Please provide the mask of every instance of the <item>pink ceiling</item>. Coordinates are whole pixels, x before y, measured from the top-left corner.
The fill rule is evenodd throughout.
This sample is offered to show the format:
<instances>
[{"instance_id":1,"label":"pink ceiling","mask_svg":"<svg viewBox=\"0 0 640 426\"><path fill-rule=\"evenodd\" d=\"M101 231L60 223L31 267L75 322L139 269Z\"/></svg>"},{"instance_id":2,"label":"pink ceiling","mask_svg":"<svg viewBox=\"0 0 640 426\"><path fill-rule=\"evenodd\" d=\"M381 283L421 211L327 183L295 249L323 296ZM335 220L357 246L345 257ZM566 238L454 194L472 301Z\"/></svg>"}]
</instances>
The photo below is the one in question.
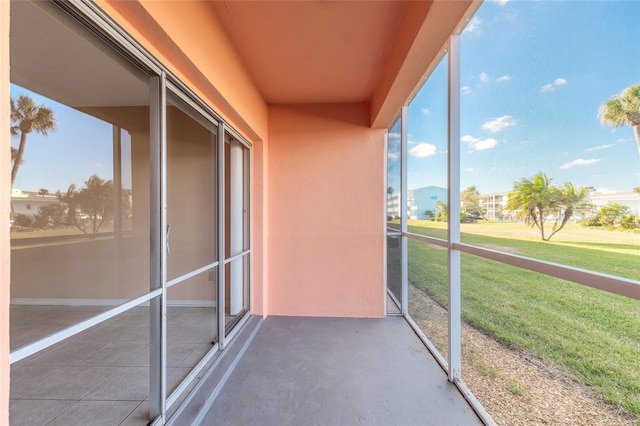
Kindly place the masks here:
<instances>
[{"instance_id":1,"label":"pink ceiling","mask_svg":"<svg viewBox=\"0 0 640 426\"><path fill-rule=\"evenodd\" d=\"M399 28L407 1L216 1L210 3L260 91L268 103L316 103L359 102L368 101L372 98Z\"/></svg>"}]
</instances>

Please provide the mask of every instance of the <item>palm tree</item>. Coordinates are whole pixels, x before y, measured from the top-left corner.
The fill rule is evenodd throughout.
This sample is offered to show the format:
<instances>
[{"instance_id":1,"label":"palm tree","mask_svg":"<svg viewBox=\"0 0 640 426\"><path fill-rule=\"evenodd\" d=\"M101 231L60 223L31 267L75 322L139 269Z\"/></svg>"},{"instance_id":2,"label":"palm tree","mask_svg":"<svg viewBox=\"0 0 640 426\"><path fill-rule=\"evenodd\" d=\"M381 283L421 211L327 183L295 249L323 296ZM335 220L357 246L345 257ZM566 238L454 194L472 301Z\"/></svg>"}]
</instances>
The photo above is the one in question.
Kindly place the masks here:
<instances>
[{"instance_id":1,"label":"palm tree","mask_svg":"<svg viewBox=\"0 0 640 426\"><path fill-rule=\"evenodd\" d=\"M614 96L601 106L599 114L602 124L610 124L614 130L621 125L630 125L633 129L639 153L640 151L640 83L639 85L631 86L627 88L619 95Z\"/></svg>"},{"instance_id":2,"label":"palm tree","mask_svg":"<svg viewBox=\"0 0 640 426\"><path fill-rule=\"evenodd\" d=\"M77 220L77 203L75 199L77 192L75 184L71 184L65 193L63 193L59 190L55 193L59 201L66 206L67 213L66 224L75 226L85 233L86 231Z\"/></svg>"},{"instance_id":3,"label":"palm tree","mask_svg":"<svg viewBox=\"0 0 640 426\"><path fill-rule=\"evenodd\" d=\"M568 181L560 190L558 204L558 216L552 230L552 232L547 239L548 242L555 234L561 230L576 212L586 208L587 204L585 201L587 198L590 192L589 188L581 187L576 189L572 183Z\"/></svg>"},{"instance_id":4,"label":"palm tree","mask_svg":"<svg viewBox=\"0 0 640 426\"><path fill-rule=\"evenodd\" d=\"M75 194L75 200L78 206L84 214L88 215L92 225L91 230L94 235L97 233L101 226L105 223L112 211L113 184L111 180L105 180L93 174L85 183L85 187Z\"/></svg>"},{"instance_id":5,"label":"palm tree","mask_svg":"<svg viewBox=\"0 0 640 426\"><path fill-rule=\"evenodd\" d=\"M76 227L86 234L90 234L94 237L102 226L106 223L113 211L113 184L111 180L105 180L96 175L92 175L88 180L84 182L85 186L78 190L75 184L70 185L65 194L59 191L56 194L61 203L65 204L67 209L67 223Z\"/></svg>"},{"instance_id":6,"label":"palm tree","mask_svg":"<svg viewBox=\"0 0 640 426\"><path fill-rule=\"evenodd\" d=\"M540 172L530 179L524 178L514 184L514 191L509 194L507 208L515 211L520 210L525 219L525 223L535 226L540 230L542 240L546 240L544 228L544 224L550 213L555 210L559 197L559 193L550 184L552 179Z\"/></svg>"},{"instance_id":7,"label":"palm tree","mask_svg":"<svg viewBox=\"0 0 640 426\"><path fill-rule=\"evenodd\" d=\"M33 99L25 95L20 95L15 102L11 97L11 111L10 115L11 123L11 135L20 135L20 143L14 158L12 153L13 165L11 171L11 187L14 185L18 170L22 162L28 133L35 131L45 136L51 131L55 130L56 126L55 116L52 110L42 105L37 105Z\"/></svg>"},{"instance_id":8,"label":"palm tree","mask_svg":"<svg viewBox=\"0 0 640 426\"><path fill-rule=\"evenodd\" d=\"M548 241L567 224L575 212L587 206L585 201L590 191L588 187L581 187L577 189L570 182L561 187L551 186L552 179L543 173L538 173L530 179L524 178L514 184L514 191L509 194L507 208L515 211L520 210L525 219L525 223L538 228L543 241ZM545 236L545 223L550 216L554 215L555 219L550 236Z\"/></svg>"}]
</instances>

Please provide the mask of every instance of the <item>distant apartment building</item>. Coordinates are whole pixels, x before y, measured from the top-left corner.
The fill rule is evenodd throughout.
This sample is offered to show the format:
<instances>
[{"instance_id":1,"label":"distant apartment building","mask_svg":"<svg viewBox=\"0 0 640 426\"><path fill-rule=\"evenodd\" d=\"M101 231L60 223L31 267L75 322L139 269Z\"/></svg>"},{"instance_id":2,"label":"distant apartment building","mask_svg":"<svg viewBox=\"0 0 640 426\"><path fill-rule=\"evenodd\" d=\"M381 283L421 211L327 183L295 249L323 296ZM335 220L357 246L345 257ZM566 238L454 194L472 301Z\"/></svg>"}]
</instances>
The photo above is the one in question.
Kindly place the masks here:
<instances>
[{"instance_id":1,"label":"distant apartment building","mask_svg":"<svg viewBox=\"0 0 640 426\"><path fill-rule=\"evenodd\" d=\"M422 220L427 219L431 219L436 212L436 203L440 201L447 203L447 189L435 186L427 186L407 191L407 196L408 218L414 220L418 219ZM389 195L387 206L387 216L395 218L400 218L400 193ZM426 214L427 211L431 211L433 215Z\"/></svg>"},{"instance_id":2,"label":"distant apartment building","mask_svg":"<svg viewBox=\"0 0 640 426\"><path fill-rule=\"evenodd\" d=\"M14 214L21 214L34 215L38 214L39 208L47 205L60 203L56 195L54 194L42 194L38 192L25 191L13 188L12 190L11 197L12 210Z\"/></svg>"},{"instance_id":3,"label":"distant apartment building","mask_svg":"<svg viewBox=\"0 0 640 426\"><path fill-rule=\"evenodd\" d=\"M640 215L640 193L635 193L631 191L625 192L598 193L597 192L590 194L590 203L596 211L601 207L608 204L620 204L629 207L629 214Z\"/></svg>"},{"instance_id":4,"label":"distant apartment building","mask_svg":"<svg viewBox=\"0 0 640 426\"><path fill-rule=\"evenodd\" d=\"M588 202L594 212L598 210L603 206L609 204L620 204L629 207L629 214L640 215L640 194L629 191L627 192L596 193L591 193ZM509 192L495 193L481 195L481 204L484 214L485 219L490 220L513 220L515 213L506 209Z\"/></svg>"},{"instance_id":5,"label":"distant apartment building","mask_svg":"<svg viewBox=\"0 0 640 426\"><path fill-rule=\"evenodd\" d=\"M501 193L496 193L481 195L481 206L484 214L484 218L488 220L510 220L513 216L505 210L507 204L509 192L499 192Z\"/></svg>"}]
</instances>

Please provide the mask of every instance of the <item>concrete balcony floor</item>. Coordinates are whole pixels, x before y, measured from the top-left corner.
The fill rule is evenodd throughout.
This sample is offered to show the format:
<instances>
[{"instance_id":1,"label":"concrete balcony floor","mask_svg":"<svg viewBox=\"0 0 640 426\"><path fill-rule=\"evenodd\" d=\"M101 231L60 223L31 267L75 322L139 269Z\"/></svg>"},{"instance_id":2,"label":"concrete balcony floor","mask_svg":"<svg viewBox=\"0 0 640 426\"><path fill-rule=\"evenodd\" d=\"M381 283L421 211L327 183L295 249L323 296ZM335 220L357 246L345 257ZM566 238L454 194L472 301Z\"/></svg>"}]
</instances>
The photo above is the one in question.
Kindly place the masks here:
<instances>
[{"instance_id":1,"label":"concrete balcony floor","mask_svg":"<svg viewBox=\"0 0 640 426\"><path fill-rule=\"evenodd\" d=\"M393 315L383 319L322 318L269 316L263 323L224 383L215 391L203 387L197 392L212 392L208 402L198 409L197 420L201 424L244 425L473 425L482 424L472 409L454 385L448 382L445 373L402 317Z\"/></svg>"}]
</instances>

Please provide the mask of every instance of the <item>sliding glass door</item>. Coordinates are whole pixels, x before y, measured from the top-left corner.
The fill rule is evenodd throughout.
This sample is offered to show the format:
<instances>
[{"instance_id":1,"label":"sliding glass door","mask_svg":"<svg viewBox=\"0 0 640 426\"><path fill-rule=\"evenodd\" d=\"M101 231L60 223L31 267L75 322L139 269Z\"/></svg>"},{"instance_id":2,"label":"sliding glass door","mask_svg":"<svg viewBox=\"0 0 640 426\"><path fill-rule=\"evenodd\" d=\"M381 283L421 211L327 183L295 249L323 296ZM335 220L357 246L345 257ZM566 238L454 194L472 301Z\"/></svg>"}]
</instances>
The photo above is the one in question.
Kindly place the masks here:
<instances>
[{"instance_id":1,"label":"sliding glass door","mask_svg":"<svg viewBox=\"0 0 640 426\"><path fill-rule=\"evenodd\" d=\"M225 259L224 263L225 289L225 335L249 309L249 262L250 258L249 245L250 240L249 225L249 184L250 152L247 146L240 140L226 132L224 145L225 155L224 169L225 173Z\"/></svg>"},{"instance_id":2,"label":"sliding glass door","mask_svg":"<svg viewBox=\"0 0 640 426\"><path fill-rule=\"evenodd\" d=\"M250 313L250 145L164 67L134 45L123 42L116 27L107 22L91 3L11 2L11 127L12 162L11 227L11 417L14 424L81 423L88 413L100 413L95 420L107 424L146 424L166 421L166 413L185 396L212 359L225 347Z\"/></svg>"},{"instance_id":3,"label":"sliding glass door","mask_svg":"<svg viewBox=\"0 0 640 426\"><path fill-rule=\"evenodd\" d=\"M192 106L175 94L169 93L167 98L166 123L166 263L167 272L166 329L167 394L171 393L178 384L214 346L218 339L217 332L218 235L217 224L218 209L217 168L217 126L205 118Z\"/></svg>"}]
</instances>

